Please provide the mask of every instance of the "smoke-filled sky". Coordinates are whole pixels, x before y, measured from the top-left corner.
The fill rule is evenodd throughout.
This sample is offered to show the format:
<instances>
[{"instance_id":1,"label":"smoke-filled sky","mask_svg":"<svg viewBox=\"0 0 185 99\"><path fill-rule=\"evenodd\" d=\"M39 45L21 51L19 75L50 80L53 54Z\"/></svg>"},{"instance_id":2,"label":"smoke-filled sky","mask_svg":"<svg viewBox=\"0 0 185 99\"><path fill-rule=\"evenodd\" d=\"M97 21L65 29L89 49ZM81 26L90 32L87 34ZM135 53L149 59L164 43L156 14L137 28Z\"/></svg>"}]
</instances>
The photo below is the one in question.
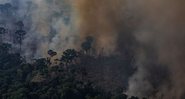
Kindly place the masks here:
<instances>
[{"instance_id":1,"label":"smoke-filled sky","mask_svg":"<svg viewBox=\"0 0 185 99\"><path fill-rule=\"evenodd\" d=\"M83 38L87 35L91 35L95 37L97 41L97 48L105 47L106 51L112 53L115 51L124 51L125 47L118 49L126 44L131 45L135 38L136 42L135 55L136 60L137 72L130 78L128 91L127 93L131 95L146 96L152 96L151 98L157 99L161 98L168 99L184 99L185 93L185 80L183 77L185 69L185 46L184 48L185 42L184 38L185 36L185 1L183 0L93 0L89 1L85 0L79 0L75 1L77 12L78 10L78 17L77 21L79 25L80 34Z\"/></svg>"},{"instance_id":2,"label":"smoke-filled sky","mask_svg":"<svg viewBox=\"0 0 185 99\"><path fill-rule=\"evenodd\" d=\"M7 20L6 26L15 30L12 26L12 22L20 20L23 20L27 34L24 43L25 54L28 56L32 55L35 57L42 57L46 53L48 49L52 49L58 51L68 48L79 48L85 37L90 36L95 37L95 44L94 46L97 50L104 49L107 55L118 53L122 54L128 50L134 50L133 54L136 61L134 64L137 68L137 70L130 79L127 93L131 95L144 96L149 96L154 99L184 99L185 95L185 78L183 77L185 74L185 27L185 0L0 0L0 4L11 3L13 8L12 10L14 13L8 17L0 16L1 21ZM0 25L5 25L2 21Z\"/></svg>"}]
</instances>

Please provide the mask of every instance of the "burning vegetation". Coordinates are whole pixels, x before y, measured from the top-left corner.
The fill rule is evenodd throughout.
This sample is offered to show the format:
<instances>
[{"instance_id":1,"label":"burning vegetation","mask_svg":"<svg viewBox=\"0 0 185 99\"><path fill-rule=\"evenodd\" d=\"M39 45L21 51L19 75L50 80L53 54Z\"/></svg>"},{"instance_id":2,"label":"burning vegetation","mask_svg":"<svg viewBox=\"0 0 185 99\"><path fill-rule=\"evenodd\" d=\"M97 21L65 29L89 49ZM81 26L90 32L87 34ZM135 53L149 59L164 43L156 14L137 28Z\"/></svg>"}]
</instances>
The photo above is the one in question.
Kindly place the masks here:
<instances>
[{"instance_id":1,"label":"burning vegetation","mask_svg":"<svg viewBox=\"0 0 185 99\"><path fill-rule=\"evenodd\" d=\"M185 0L139 0L135 1L131 0L0 0L0 98L3 99L185 99L185 80L183 77L185 73L185 40L184 42L185 34Z\"/></svg>"}]
</instances>

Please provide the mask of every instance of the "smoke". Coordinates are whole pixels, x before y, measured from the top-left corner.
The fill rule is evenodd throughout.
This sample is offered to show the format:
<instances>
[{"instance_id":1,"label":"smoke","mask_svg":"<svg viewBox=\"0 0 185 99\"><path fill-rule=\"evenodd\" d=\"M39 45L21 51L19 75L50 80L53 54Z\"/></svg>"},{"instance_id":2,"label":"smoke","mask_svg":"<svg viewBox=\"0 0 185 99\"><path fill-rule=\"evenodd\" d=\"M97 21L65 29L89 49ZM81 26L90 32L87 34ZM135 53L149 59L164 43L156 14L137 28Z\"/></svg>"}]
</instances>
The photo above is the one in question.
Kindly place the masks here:
<instances>
[{"instance_id":1,"label":"smoke","mask_svg":"<svg viewBox=\"0 0 185 99\"><path fill-rule=\"evenodd\" d=\"M74 31L74 29L72 29L73 25L72 18L72 12L70 4L70 1L66 0L14 0L5 0L0 2L1 4L10 3L14 9L9 9L15 14L10 17L6 17L2 16L2 20L14 20L9 22L5 21L6 25L7 23L12 24L7 27L11 30L11 34L15 34L12 32L16 30L17 29L13 27L16 27L14 23L17 21L22 20L25 25L24 29L25 29L27 33L24 40L23 51L24 55L29 58L34 57L43 57L47 55L47 50L51 49L54 50L61 52L60 50L63 50L69 48L75 48L75 41L77 37Z\"/></svg>"},{"instance_id":2,"label":"smoke","mask_svg":"<svg viewBox=\"0 0 185 99\"><path fill-rule=\"evenodd\" d=\"M73 7L75 7L77 13L76 18L76 26L78 27L78 31L80 34L81 39L83 39L88 36L91 36L95 38L96 39L96 43L95 46L97 50L99 50L103 48L107 50L104 52L108 54L116 50L117 48L116 43L117 45L117 39L120 33L123 32L122 28L120 28L124 22L124 13L123 13L125 9L124 2L123 0L98 0L93 0L89 1L85 0L77 0L73 2Z\"/></svg>"},{"instance_id":3,"label":"smoke","mask_svg":"<svg viewBox=\"0 0 185 99\"><path fill-rule=\"evenodd\" d=\"M70 6L69 1L65 0L58 1L58 0L47 1L45 0L31 0L34 5L35 3L35 8L31 11L32 27L31 31L36 32L38 42L37 42L40 49L37 50L37 54L35 55L46 55L47 50L50 49L60 52L62 52L59 50L63 50L69 48L75 48L75 37L76 35L72 28L72 24L71 17L72 19L71 12L72 12Z\"/></svg>"},{"instance_id":4,"label":"smoke","mask_svg":"<svg viewBox=\"0 0 185 99\"><path fill-rule=\"evenodd\" d=\"M182 0L162 0L164 1L156 0L147 1L145 0L140 0L135 2L129 1L130 5L132 5L132 10L141 20L137 29L136 28L134 34L137 40L141 45L139 49L142 51L136 50L140 54L135 54L139 57L137 61L138 71L133 76L130 80L130 84L129 88L128 93L134 94L139 96L150 95L152 92L157 94L155 96L153 93L153 98L156 99L162 98L163 99L183 99L184 97L185 89L184 84L185 86L185 79L183 79L184 72L185 68L184 58L185 54L184 50L184 46L185 28L184 30L185 21L184 17L185 15L184 6L185 2ZM156 66L151 63L151 61L158 65L157 71L161 71L161 68L166 68L167 72L168 70L167 77L163 76L163 81L157 82L161 84L156 87L151 83L155 80L160 80L161 76L165 72L160 72L157 74L150 74L152 73L148 68L155 69ZM153 79L150 75L158 75L157 79ZM154 49L151 52L150 49ZM155 53L155 55L152 54Z\"/></svg>"},{"instance_id":5,"label":"smoke","mask_svg":"<svg viewBox=\"0 0 185 99\"><path fill-rule=\"evenodd\" d=\"M129 84L127 93L130 95L136 95L141 97L146 96L155 99L183 99L185 92L185 80L183 77L185 74L185 43L184 39L185 35L185 1L183 0L110 0L1 0L0 4L10 3L13 5L8 15L0 16L0 22L3 26L6 20L7 28L11 28L10 32L13 33L15 29L13 23L22 19L25 24L25 29L27 32L24 42L24 52L27 57L43 57L46 55L48 48L59 52L67 48L79 48L80 45L86 37L91 36L95 38L95 42L94 47L98 50L104 49L104 51L107 55L114 54L119 54L126 60L131 62L134 57L136 61L134 64L137 69L128 82Z\"/></svg>"},{"instance_id":6,"label":"smoke","mask_svg":"<svg viewBox=\"0 0 185 99\"><path fill-rule=\"evenodd\" d=\"M169 99L183 99L185 91L185 81L183 78L185 67L184 58L185 50L184 52L185 21L184 17L185 15L184 6L185 2L182 0L149 0L139 0L135 1L131 0L93 0L89 1L85 0L80 0L76 1L74 5L76 8L78 13L76 21L77 26L78 26L81 38L83 38L90 35L96 38L96 45L95 45L97 49L105 48L107 53L111 53L111 54L121 48L122 52L129 48L133 49L132 42L136 41L134 45L135 47L135 55L136 61L135 65L137 68L137 70L133 76L129 79L129 85L127 93L130 95L147 96L156 99L160 98Z\"/></svg>"}]
</instances>

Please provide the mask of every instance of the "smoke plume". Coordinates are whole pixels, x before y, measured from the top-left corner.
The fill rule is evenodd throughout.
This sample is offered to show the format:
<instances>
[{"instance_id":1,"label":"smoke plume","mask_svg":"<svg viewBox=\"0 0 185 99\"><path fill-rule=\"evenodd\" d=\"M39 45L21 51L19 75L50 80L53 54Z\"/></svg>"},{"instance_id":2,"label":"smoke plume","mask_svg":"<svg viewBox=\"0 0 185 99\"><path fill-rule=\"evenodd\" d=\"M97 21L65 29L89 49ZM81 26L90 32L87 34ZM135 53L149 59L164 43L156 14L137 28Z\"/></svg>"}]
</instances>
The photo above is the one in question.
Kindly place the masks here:
<instances>
[{"instance_id":1,"label":"smoke plume","mask_svg":"<svg viewBox=\"0 0 185 99\"><path fill-rule=\"evenodd\" d=\"M54 50L61 52L60 50L63 50L69 48L75 48L75 37L76 35L72 28L73 26L71 19L72 19L70 2L67 0L15 0L4 0L0 2L2 4L7 4L7 3L11 4L11 5L13 9L9 9L10 13L14 13L14 15L7 17L1 16L2 20L7 20L7 21L1 24L1 25L5 25L12 31L10 31L12 35L16 29L15 22L21 20L25 25L24 29L25 29L27 33L24 40L23 52L26 57L43 57L47 55L47 50L51 49ZM11 24L7 26L7 23Z\"/></svg>"},{"instance_id":2,"label":"smoke plume","mask_svg":"<svg viewBox=\"0 0 185 99\"><path fill-rule=\"evenodd\" d=\"M167 99L183 99L185 91L185 81L183 78L185 67L184 56L185 58L184 43L185 31L184 27L185 23L185 14L184 7L185 2L182 0L162 0L164 1L156 0L139 0L135 1L131 0L93 0L89 1L85 0L79 0L75 1L78 13L76 22L79 26L80 30L79 29L80 35L83 38L89 35L95 37L97 42L96 47L99 48L105 48L108 53L112 53L124 45L120 44L126 44L130 45L132 41L127 41L131 39L135 39L137 43L135 45L135 55L136 61L135 65L137 69L136 73L130 78L128 91L127 93L131 95L146 96L156 99L162 98ZM127 49L127 45L122 48L122 50ZM130 39L123 40L127 38Z\"/></svg>"},{"instance_id":3,"label":"smoke plume","mask_svg":"<svg viewBox=\"0 0 185 99\"><path fill-rule=\"evenodd\" d=\"M26 56L33 57L41 57L45 56L48 49L54 50L58 52L67 48L79 48L85 37L92 36L95 40L94 46L99 52L102 48L107 55L118 54L127 61L134 62L134 68L137 68L136 72L131 76L128 82L129 84L127 93L130 95L136 95L140 97L146 96L155 99L184 99L185 95L185 80L183 77L185 74L185 27L185 0L111 0L0 0L1 4L9 3L13 5L9 12L11 14L0 15L0 25L4 25L9 28L11 28L10 35L16 29L12 23L21 20L25 23L25 28L27 32L24 42L24 52Z\"/></svg>"},{"instance_id":4,"label":"smoke plume","mask_svg":"<svg viewBox=\"0 0 185 99\"><path fill-rule=\"evenodd\" d=\"M185 44L184 38L185 36L185 28L184 30L185 21L184 17L185 15L184 6L185 2L182 0L162 0L164 1L156 0L147 1L145 0L138 0L140 1L133 2L129 1L129 5L132 5L131 11L132 11L143 21L140 21L139 26L135 30L134 34L137 40L141 44L140 49L135 51L140 53L136 54L138 58L137 62L138 70L134 76L130 80L130 86L128 92L141 96L146 95L150 95L153 91L157 94L152 98L157 99L183 99L185 90L184 91L185 80L182 76L184 75L185 66L184 59L185 54L183 45ZM163 77L164 72L160 72L157 74L151 74L152 72L147 68L152 68L161 71L161 68L166 68L169 72L167 73L168 77ZM151 82L155 81L153 80L158 80L161 86L154 86ZM157 79L153 78L149 78L155 75L158 75ZM161 75L164 81L160 81ZM152 60L156 65L152 65Z\"/></svg>"},{"instance_id":5,"label":"smoke plume","mask_svg":"<svg viewBox=\"0 0 185 99\"><path fill-rule=\"evenodd\" d=\"M73 5L75 8L77 13L76 18L76 26L78 27L78 31L80 34L81 39L83 39L88 36L91 36L95 38L96 39L96 43L95 45L96 49L100 49L104 48L106 53L110 53L116 50L117 39L120 33L124 31L123 30L120 26L122 26L124 23L124 13L125 8L124 4L125 4L123 0L98 0L92 0L90 1L84 0L73 1Z\"/></svg>"}]
</instances>

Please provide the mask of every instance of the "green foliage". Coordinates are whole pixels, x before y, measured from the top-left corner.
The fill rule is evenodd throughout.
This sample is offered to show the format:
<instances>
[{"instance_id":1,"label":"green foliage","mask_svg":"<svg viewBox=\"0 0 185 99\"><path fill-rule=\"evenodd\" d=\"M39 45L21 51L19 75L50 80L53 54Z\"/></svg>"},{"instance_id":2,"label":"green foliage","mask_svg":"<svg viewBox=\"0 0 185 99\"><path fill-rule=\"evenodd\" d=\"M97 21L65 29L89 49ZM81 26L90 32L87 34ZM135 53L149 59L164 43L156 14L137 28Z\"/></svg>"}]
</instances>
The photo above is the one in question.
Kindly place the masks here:
<instances>
[{"instance_id":1,"label":"green foliage","mask_svg":"<svg viewBox=\"0 0 185 99\"><path fill-rule=\"evenodd\" d=\"M62 62L69 63L67 68L66 69L64 65L58 64L60 65L52 66L48 65L48 60L45 58L37 59L32 63L25 63L23 58L19 54L15 53L10 53L11 46L8 44L1 44L0 47L0 99L127 99L127 95L122 94L122 90L118 90L115 95L113 94L104 90L96 85L96 84L92 82L87 79L81 79L81 77L86 77L85 69L79 67L85 63L83 62L76 64L72 63L72 62L75 58L79 57L77 51L73 49L69 49L65 51L64 52L62 58ZM85 56L83 56L78 59L84 59L84 61L94 60L94 58L87 57L83 58ZM136 97L132 97L129 99L139 99Z\"/></svg>"}]
</instances>

